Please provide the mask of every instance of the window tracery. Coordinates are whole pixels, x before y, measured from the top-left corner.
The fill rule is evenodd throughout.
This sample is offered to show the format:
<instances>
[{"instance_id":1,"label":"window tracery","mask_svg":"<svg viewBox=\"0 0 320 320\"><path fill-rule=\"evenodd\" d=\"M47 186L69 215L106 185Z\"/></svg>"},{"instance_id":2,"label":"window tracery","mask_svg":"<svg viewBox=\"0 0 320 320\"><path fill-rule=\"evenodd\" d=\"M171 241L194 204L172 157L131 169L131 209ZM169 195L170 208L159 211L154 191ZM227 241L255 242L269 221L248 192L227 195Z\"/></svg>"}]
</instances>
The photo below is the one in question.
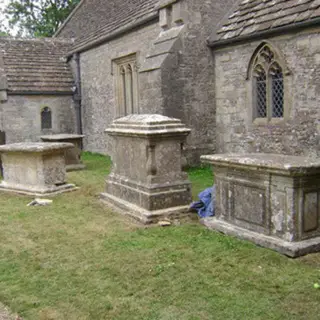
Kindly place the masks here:
<instances>
[{"instance_id":1,"label":"window tracery","mask_svg":"<svg viewBox=\"0 0 320 320\"><path fill-rule=\"evenodd\" d=\"M138 113L138 77L136 60L136 56L135 54L118 59L115 61L117 70L116 75L117 79L116 80L117 104L117 116L123 116L134 113Z\"/></svg>"},{"instance_id":2,"label":"window tracery","mask_svg":"<svg viewBox=\"0 0 320 320\"><path fill-rule=\"evenodd\" d=\"M276 52L268 44L264 44L259 51L255 53L252 66L253 96L253 106L254 118L265 118L269 120L273 118L283 118L284 114L284 89L285 91L284 83L283 70L280 64L279 58Z\"/></svg>"}]
</instances>

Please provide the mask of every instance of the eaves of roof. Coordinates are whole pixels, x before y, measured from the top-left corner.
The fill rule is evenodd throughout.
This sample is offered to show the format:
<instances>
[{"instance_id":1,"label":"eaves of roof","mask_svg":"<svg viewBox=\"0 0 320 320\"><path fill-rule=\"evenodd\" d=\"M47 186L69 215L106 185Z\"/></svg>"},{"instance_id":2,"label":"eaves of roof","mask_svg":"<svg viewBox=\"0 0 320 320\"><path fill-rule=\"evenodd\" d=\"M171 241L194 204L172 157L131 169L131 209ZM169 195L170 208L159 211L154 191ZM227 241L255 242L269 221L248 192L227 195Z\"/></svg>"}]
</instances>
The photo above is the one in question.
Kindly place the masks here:
<instances>
[{"instance_id":1,"label":"eaves of roof","mask_svg":"<svg viewBox=\"0 0 320 320\"><path fill-rule=\"evenodd\" d=\"M317 18L310 20L293 24L287 25L280 27L262 31L250 34L239 36L234 38L217 40L213 40L207 39L207 45L213 49L216 49L232 45L234 45L246 42L251 41L273 37L285 34L294 33L300 31L304 29L316 27L320 27L320 18Z\"/></svg>"}]
</instances>

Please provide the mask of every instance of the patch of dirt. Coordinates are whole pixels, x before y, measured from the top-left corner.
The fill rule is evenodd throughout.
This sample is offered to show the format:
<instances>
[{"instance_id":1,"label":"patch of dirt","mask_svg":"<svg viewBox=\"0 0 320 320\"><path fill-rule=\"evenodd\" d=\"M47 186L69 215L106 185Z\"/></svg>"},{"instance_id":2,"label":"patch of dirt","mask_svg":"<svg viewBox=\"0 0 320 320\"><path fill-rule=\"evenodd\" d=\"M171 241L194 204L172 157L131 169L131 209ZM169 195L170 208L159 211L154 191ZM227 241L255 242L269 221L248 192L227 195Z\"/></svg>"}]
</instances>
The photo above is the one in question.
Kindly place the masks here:
<instances>
[{"instance_id":1,"label":"patch of dirt","mask_svg":"<svg viewBox=\"0 0 320 320\"><path fill-rule=\"evenodd\" d=\"M311 254L298 258L301 261L307 264L320 269L320 253L313 253L315 254Z\"/></svg>"},{"instance_id":2,"label":"patch of dirt","mask_svg":"<svg viewBox=\"0 0 320 320\"><path fill-rule=\"evenodd\" d=\"M17 319L22 320L22 318L13 316L5 306L0 303L0 320L15 320Z\"/></svg>"}]
</instances>

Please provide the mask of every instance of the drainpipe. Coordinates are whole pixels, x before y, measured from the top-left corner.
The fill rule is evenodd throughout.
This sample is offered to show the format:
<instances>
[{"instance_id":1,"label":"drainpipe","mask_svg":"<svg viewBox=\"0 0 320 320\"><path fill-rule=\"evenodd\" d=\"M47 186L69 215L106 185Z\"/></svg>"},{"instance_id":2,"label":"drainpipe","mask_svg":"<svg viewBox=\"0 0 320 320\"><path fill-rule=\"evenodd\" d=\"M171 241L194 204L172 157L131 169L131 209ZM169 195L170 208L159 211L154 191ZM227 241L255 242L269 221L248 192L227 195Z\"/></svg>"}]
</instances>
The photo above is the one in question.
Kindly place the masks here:
<instances>
[{"instance_id":1,"label":"drainpipe","mask_svg":"<svg viewBox=\"0 0 320 320\"><path fill-rule=\"evenodd\" d=\"M77 131L78 135L83 133L82 126L81 97L81 83L80 56L79 52L74 54L74 59L76 64L75 75L75 88L74 99L76 115L76 119Z\"/></svg>"}]
</instances>

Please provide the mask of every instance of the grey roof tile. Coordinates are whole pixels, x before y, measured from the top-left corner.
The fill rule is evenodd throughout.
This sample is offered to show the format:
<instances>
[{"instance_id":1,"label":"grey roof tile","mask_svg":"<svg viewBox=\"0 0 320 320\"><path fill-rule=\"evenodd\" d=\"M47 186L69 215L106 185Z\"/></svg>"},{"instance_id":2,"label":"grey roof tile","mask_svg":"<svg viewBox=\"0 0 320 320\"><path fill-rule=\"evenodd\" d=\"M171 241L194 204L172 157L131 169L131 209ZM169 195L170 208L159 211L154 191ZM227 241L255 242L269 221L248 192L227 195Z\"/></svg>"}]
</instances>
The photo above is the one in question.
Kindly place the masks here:
<instances>
[{"instance_id":1,"label":"grey roof tile","mask_svg":"<svg viewBox=\"0 0 320 320\"><path fill-rule=\"evenodd\" d=\"M72 41L68 40L40 38L42 39L18 39L14 38L0 37L0 53L4 62L4 71L7 79L8 87L8 92L30 92L53 92L72 92L73 80L71 71L65 57L72 45Z\"/></svg>"},{"instance_id":2,"label":"grey roof tile","mask_svg":"<svg viewBox=\"0 0 320 320\"><path fill-rule=\"evenodd\" d=\"M75 46L71 49L74 51L107 36L114 31L124 26L129 25L150 14L158 12L156 11L159 0L83 0L74 11L71 17L54 36L61 37L76 38Z\"/></svg>"},{"instance_id":3,"label":"grey roof tile","mask_svg":"<svg viewBox=\"0 0 320 320\"><path fill-rule=\"evenodd\" d=\"M287 25L292 25L320 17L320 0L244 0L239 2L238 6L212 38L210 42L217 42L221 40L236 38L243 35L250 35L258 32L276 28Z\"/></svg>"}]
</instances>

